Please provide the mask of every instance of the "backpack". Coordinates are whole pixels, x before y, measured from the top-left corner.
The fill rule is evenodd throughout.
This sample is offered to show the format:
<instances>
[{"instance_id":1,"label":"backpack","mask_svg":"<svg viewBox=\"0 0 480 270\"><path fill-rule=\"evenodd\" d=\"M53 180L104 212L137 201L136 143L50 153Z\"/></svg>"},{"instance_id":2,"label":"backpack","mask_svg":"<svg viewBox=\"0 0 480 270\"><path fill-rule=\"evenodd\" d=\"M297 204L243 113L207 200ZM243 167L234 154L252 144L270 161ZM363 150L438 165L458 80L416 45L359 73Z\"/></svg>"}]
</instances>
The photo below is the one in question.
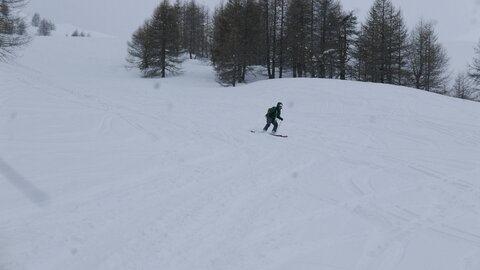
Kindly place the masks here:
<instances>
[{"instance_id":1,"label":"backpack","mask_svg":"<svg viewBox=\"0 0 480 270\"><path fill-rule=\"evenodd\" d=\"M274 115L275 115L276 107L271 107L273 108L269 108L267 111L267 115L271 116Z\"/></svg>"}]
</instances>

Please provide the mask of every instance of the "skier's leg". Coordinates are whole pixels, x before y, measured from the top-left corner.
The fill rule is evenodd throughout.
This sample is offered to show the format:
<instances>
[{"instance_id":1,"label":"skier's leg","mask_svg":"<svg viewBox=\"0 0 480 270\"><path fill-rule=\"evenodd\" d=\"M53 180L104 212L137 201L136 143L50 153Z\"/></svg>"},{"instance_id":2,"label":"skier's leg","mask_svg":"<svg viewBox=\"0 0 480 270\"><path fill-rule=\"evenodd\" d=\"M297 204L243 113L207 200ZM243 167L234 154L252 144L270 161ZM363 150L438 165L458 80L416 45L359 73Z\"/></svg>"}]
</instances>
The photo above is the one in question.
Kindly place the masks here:
<instances>
[{"instance_id":1,"label":"skier's leg","mask_svg":"<svg viewBox=\"0 0 480 270\"><path fill-rule=\"evenodd\" d=\"M274 127L272 131L274 133L276 133L278 126L278 121L277 123L276 119L274 119L273 122L272 121Z\"/></svg>"},{"instance_id":2,"label":"skier's leg","mask_svg":"<svg viewBox=\"0 0 480 270\"><path fill-rule=\"evenodd\" d=\"M269 127L272 122L272 118L268 117L266 117L267 122L263 130L263 131L267 131Z\"/></svg>"}]
</instances>

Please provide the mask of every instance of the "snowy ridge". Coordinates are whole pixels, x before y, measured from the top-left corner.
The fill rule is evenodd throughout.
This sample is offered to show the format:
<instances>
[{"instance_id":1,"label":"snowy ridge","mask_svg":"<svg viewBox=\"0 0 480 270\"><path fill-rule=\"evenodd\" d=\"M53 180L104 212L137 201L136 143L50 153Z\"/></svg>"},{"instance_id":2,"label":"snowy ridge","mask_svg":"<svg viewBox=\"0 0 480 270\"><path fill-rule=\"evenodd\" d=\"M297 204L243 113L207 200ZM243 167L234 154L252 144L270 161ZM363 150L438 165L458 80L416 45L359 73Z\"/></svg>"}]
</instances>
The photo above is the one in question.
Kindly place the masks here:
<instances>
[{"instance_id":1,"label":"snowy ridge","mask_svg":"<svg viewBox=\"0 0 480 270\"><path fill-rule=\"evenodd\" d=\"M125 70L125 42L115 39L40 39L35 40L15 64L0 64L0 158L50 197L48 205L38 206L13 187L4 172L0 172L0 269L72 269L223 269L339 269L378 270L399 269L474 270L480 268L480 143L479 104L401 87L366 83L311 79L290 79L262 81L234 88L222 88L215 83L212 68L201 61L191 60L184 63L184 75L162 79L140 79L136 71ZM282 115L285 120L279 131L290 136L285 139L248 132L263 127L265 110L279 101L285 104Z\"/></svg>"},{"instance_id":2,"label":"snowy ridge","mask_svg":"<svg viewBox=\"0 0 480 270\"><path fill-rule=\"evenodd\" d=\"M101 38L112 38L113 36L102 33L95 31L88 30L80 27L69 24L56 24L56 30L52 32L52 36L60 36L58 37L65 36L70 36L75 32L73 31L77 30L79 34L83 32L86 35L91 35L88 37Z\"/></svg>"},{"instance_id":3,"label":"snowy ridge","mask_svg":"<svg viewBox=\"0 0 480 270\"><path fill-rule=\"evenodd\" d=\"M88 30L71 24L55 24L56 29L52 31L50 36L48 37L71 37L76 30L79 34L83 32L85 36L85 37L98 38L113 38L113 36L99 32L95 31ZM30 35L32 36L36 36L37 35L38 27L36 27L30 26L28 30ZM30 22L32 20L28 17L26 21Z\"/></svg>"}]
</instances>

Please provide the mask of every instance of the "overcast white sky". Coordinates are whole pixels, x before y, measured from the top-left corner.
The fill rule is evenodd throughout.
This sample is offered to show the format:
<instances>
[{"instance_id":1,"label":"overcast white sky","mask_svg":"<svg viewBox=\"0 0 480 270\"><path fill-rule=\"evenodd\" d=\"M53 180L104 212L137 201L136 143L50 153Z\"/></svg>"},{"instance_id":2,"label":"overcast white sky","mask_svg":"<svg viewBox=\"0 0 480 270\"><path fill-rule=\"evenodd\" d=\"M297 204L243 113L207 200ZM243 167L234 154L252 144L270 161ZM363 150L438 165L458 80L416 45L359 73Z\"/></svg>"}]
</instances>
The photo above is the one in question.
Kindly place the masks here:
<instances>
[{"instance_id":1,"label":"overcast white sky","mask_svg":"<svg viewBox=\"0 0 480 270\"><path fill-rule=\"evenodd\" d=\"M37 11L43 17L50 19L56 23L69 23L89 30L101 32L119 37L127 40L136 28L142 24L145 19L149 17L160 0L31 0L25 11L30 15ZM460 70L473 55L473 46L480 38L480 0L393 0L394 5L402 9L407 25L411 28L422 18L429 20L434 20L437 24L437 31L451 58L452 69ZM355 10L362 23L374 0L340 0L346 10ZM212 8L222 0L196 0L207 4Z\"/></svg>"}]
</instances>

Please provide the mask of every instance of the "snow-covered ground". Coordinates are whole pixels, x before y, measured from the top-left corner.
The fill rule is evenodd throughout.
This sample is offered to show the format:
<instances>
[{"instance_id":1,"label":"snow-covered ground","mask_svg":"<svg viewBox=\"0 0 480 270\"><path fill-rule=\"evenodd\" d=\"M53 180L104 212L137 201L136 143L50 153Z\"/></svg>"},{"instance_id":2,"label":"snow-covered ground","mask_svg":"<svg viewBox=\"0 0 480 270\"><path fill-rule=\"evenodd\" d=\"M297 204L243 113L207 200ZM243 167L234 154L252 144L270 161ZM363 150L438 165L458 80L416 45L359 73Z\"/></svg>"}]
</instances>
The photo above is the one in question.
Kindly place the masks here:
<instances>
[{"instance_id":1,"label":"snow-covered ground","mask_svg":"<svg viewBox=\"0 0 480 270\"><path fill-rule=\"evenodd\" d=\"M412 270L479 270L480 263L480 104L395 86L319 79L290 79L262 81L234 88L224 88L215 83L212 68L199 60L185 62L183 75L164 79L141 79L135 70L125 70L126 43L114 38L75 39L62 37L37 38L15 63L0 64L0 270L166 269L259 270L322 269L373 270L405 269ZM279 101L284 101L284 122L278 132L289 135L287 139L248 132L263 127L265 110Z\"/></svg>"}]
</instances>

